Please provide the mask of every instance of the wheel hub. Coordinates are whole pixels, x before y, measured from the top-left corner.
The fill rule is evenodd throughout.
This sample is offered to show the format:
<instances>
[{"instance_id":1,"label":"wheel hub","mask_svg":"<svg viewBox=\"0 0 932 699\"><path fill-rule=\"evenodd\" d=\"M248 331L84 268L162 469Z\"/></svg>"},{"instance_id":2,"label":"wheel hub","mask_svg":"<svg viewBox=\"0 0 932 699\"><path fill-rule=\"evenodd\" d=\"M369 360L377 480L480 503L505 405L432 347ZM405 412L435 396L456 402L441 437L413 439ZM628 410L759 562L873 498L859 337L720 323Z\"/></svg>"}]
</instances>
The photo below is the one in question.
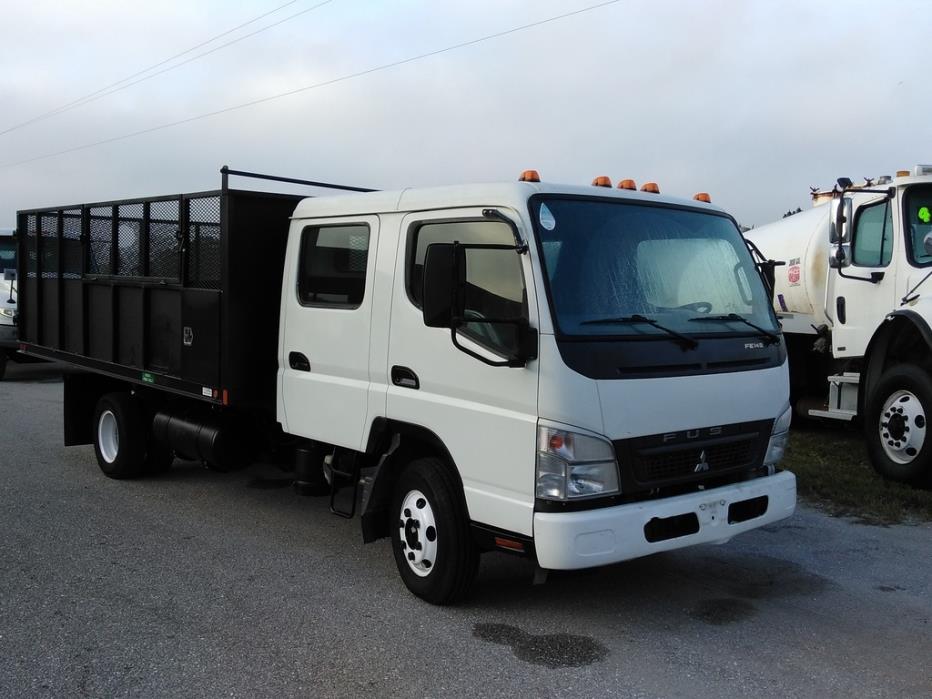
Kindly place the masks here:
<instances>
[{"instance_id":1,"label":"wheel hub","mask_svg":"<svg viewBox=\"0 0 932 699\"><path fill-rule=\"evenodd\" d=\"M107 410L100 415L98 426L98 444L101 455L106 462L111 464L116 460L119 450L119 431L116 417L112 411Z\"/></svg>"},{"instance_id":2,"label":"wheel hub","mask_svg":"<svg viewBox=\"0 0 932 699\"><path fill-rule=\"evenodd\" d=\"M881 443L886 454L894 463L903 464L910 463L918 454L924 444L926 428L926 416L921 402L912 392L900 390L893 393L884 404L880 417L878 426Z\"/></svg>"},{"instance_id":3,"label":"wheel hub","mask_svg":"<svg viewBox=\"0 0 932 699\"><path fill-rule=\"evenodd\" d=\"M419 576L424 577L430 573L436 561L438 549L436 522L432 508L425 495L420 490L411 490L403 500L398 524L400 531L400 546L410 568Z\"/></svg>"}]
</instances>

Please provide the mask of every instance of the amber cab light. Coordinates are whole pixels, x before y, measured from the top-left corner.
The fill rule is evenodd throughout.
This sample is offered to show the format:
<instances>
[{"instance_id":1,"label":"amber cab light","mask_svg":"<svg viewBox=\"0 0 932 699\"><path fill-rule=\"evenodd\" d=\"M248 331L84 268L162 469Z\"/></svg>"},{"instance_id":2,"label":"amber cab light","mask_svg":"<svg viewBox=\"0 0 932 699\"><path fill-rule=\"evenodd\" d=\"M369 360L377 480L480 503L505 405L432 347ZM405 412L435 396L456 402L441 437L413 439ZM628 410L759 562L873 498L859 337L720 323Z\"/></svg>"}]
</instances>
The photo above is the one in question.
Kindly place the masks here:
<instances>
[{"instance_id":1,"label":"amber cab light","mask_svg":"<svg viewBox=\"0 0 932 699\"><path fill-rule=\"evenodd\" d=\"M711 203L711 198L709 194L705 192L699 192L694 195L693 199L699 201L707 203Z\"/></svg>"},{"instance_id":2,"label":"amber cab light","mask_svg":"<svg viewBox=\"0 0 932 699\"><path fill-rule=\"evenodd\" d=\"M659 187L656 183L652 182L646 182L641 188L641 192L646 192L658 194L660 193Z\"/></svg>"},{"instance_id":3,"label":"amber cab light","mask_svg":"<svg viewBox=\"0 0 932 699\"><path fill-rule=\"evenodd\" d=\"M907 177L911 174L909 170L898 170L896 173L896 177Z\"/></svg>"},{"instance_id":4,"label":"amber cab light","mask_svg":"<svg viewBox=\"0 0 932 699\"><path fill-rule=\"evenodd\" d=\"M519 181L524 182L540 182L540 177L538 171L531 169L522 172L519 178Z\"/></svg>"},{"instance_id":5,"label":"amber cab light","mask_svg":"<svg viewBox=\"0 0 932 699\"><path fill-rule=\"evenodd\" d=\"M612 184L610 178L606 176L596 176L592 181L592 186L607 187L612 187Z\"/></svg>"},{"instance_id":6,"label":"amber cab light","mask_svg":"<svg viewBox=\"0 0 932 699\"><path fill-rule=\"evenodd\" d=\"M636 182L632 179L622 179L618 184L618 189L631 190L636 190L637 188Z\"/></svg>"}]
</instances>

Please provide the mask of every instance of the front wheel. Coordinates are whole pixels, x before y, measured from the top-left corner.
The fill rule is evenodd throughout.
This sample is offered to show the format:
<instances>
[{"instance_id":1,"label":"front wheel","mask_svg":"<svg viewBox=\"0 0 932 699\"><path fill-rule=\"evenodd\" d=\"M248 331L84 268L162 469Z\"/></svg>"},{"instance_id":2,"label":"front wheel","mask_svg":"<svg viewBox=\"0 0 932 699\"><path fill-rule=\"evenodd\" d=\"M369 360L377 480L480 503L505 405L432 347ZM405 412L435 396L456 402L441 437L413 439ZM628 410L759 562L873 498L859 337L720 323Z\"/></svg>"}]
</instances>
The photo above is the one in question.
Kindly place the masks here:
<instances>
[{"instance_id":1,"label":"front wheel","mask_svg":"<svg viewBox=\"0 0 932 699\"><path fill-rule=\"evenodd\" d=\"M478 569L479 553L471 537L469 522L461 494L453 474L441 460L433 457L415 459L404 468L396 485L392 508L398 520L391 527L394 558L400 574L405 584L412 593L431 603L441 605L455 602L466 596L470 590Z\"/></svg>"},{"instance_id":2,"label":"front wheel","mask_svg":"<svg viewBox=\"0 0 932 699\"><path fill-rule=\"evenodd\" d=\"M870 459L876 471L883 477L894 481L918 485L932 481L932 435L927 435L927 419L932 416L932 380L927 371L913 365L899 365L887 370L880 378L868 399L865 423L866 438Z\"/></svg>"}]
</instances>

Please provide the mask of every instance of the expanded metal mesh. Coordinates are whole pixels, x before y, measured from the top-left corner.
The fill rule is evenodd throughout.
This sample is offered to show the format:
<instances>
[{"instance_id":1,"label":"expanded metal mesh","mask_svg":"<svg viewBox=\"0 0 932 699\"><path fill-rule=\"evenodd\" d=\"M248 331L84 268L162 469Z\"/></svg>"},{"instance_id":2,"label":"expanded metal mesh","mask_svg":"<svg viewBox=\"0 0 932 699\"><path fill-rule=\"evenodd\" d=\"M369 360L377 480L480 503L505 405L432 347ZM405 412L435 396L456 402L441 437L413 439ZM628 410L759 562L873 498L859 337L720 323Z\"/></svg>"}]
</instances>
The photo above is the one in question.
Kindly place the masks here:
<instances>
[{"instance_id":1,"label":"expanded metal mesh","mask_svg":"<svg viewBox=\"0 0 932 699\"><path fill-rule=\"evenodd\" d=\"M51 214L42 214L39 222L41 234L40 248L41 252L41 275L43 279L57 278L59 273L58 267L59 263L58 227L58 216L55 212Z\"/></svg>"},{"instance_id":2,"label":"expanded metal mesh","mask_svg":"<svg viewBox=\"0 0 932 699\"><path fill-rule=\"evenodd\" d=\"M143 213L143 204L139 203L119 205L118 210L119 218L117 232L117 263L115 272L117 275L135 277L142 276L141 238Z\"/></svg>"},{"instance_id":3,"label":"expanded metal mesh","mask_svg":"<svg viewBox=\"0 0 932 699\"><path fill-rule=\"evenodd\" d=\"M79 278L82 271L81 231L82 215L80 209L64 210L62 216L62 273L64 278Z\"/></svg>"},{"instance_id":4,"label":"expanded metal mesh","mask_svg":"<svg viewBox=\"0 0 932 699\"><path fill-rule=\"evenodd\" d=\"M188 200L188 285L195 287L218 289L221 283L221 233L220 220L221 208L219 195L205 198L196 198Z\"/></svg>"},{"instance_id":5,"label":"expanded metal mesh","mask_svg":"<svg viewBox=\"0 0 932 699\"><path fill-rule=\"evenodd\" d=\"M149 241L148 276L175 279L180 278L180 265L181 233L179 217L179 203L176 199L171 201L155 201L150 204L148 237Z\"/></svg>"},{"instance_id":6,"label":"expanded metal mesh","mask_svg":"<svg viewBox=\"0 0 932 699\"><path fill-rule=\"evenodd\" d=\"M89 211L88 271L92 274L109 275L112 269L111 259L112 243L112 207L91 207Z\"/></svg>"},{"instance_id":7,"label":"expanded metal mesh","mask_svg":"<svg viewBox=\"0 0 932 699\"><path fill-rule=\"evenodd\" d=\"M26 263L27 278L36 278L36 263L37 259L36 252L37 216L32 214L26 216L26 248L27 252Z\"/></svg>"}]
</instances>

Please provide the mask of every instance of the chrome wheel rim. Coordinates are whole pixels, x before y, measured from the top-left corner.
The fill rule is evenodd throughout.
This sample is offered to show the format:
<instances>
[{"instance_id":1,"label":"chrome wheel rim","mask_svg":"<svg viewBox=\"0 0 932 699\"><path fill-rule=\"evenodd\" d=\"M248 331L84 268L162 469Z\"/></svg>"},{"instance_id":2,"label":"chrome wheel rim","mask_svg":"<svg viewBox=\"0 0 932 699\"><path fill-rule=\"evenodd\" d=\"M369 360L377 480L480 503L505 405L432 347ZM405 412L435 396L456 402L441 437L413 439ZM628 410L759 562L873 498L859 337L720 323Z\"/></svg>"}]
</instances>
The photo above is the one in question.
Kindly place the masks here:
<instances>
[{"instance_id":1,"label":"chrome wheel rim","mask_svg":"<svg viewBox=\"0 0 932 699\"><path fill-rule=\"evenodd\" d=\"M927 426L925 412L921 402L914 394L906 390L898 390L887 399L881 411L878 426L881 444L888 458L898 464L907 464L912 462L920 452L924 443Z\"/></svg>"},{"instance_id":2,"label":"chrome wheel rim","mask_svg":"<svg viewBox=\"0 0 932 699\"><path fill-rule=\"evenodd\" d=\"M113 463L117 457L119 449L119 434L117 420L113 412L108 410L101 414L98 425L98 444L101 455L107 463Z\"/></svg>"},{"instance_id":3,"label":"chrome wheel rim","mask_svg":"<svg viewBox=\"0 0 932 699\"><path fill-rule=\"evenodd\" d=\"M429 575L436 562L438 547L436 522L432 508L425 495L420 490L410 490L403 500L399 517L400 547L408 565L414 573L421 577Z\"/></svg>"}]
</instances>

